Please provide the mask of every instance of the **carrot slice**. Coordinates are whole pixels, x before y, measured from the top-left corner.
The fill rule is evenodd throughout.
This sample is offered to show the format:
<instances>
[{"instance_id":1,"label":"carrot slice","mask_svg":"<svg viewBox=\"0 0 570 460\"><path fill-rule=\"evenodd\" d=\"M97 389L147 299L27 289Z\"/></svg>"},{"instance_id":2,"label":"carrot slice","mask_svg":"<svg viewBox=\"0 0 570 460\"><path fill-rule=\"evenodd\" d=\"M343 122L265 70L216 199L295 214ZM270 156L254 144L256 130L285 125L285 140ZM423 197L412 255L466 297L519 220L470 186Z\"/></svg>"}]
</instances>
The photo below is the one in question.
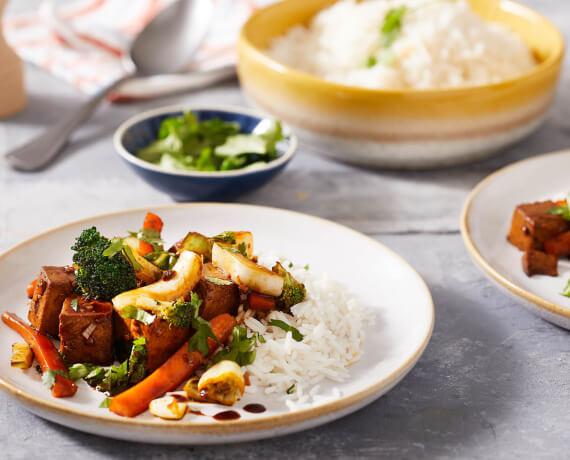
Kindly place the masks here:
<instances>
[{"instance_id":1,"label":"carrot slice","mask_svg":"<svg viewBox=\"0 0 570 460\"><path fill-rule=\"evenodd\" d=\"M5 324L22 336L23 339L30 345L43 373L48 370L61 371L67 374L69 370L63 361L56 348L49 338L35 330L14 313L6 312L2 314L2 319ZM52 395L57 398L73 396L77 392L77 387L73 381L62 376L56 373L55 382L52 388Z\"/></svg>"},{"instance_id":2,"label":"carrot slice","mask_svg":"<svg viewBox=\"0 0 570 460\"><path fill-rule=\"evenodd\" d=\"M138 251L141 256L143 256L152 252L153 252L154 249L152 245L144 241L140 240L139 241L139 246Z\"/></svg>"},{"instance_id":3,"label":"carrot slice","mask_svg":"<svg viewBox=\"0 0 570 460\"><path fill-rule=\"evenodd\" d=\"M33 297L37 282L38 281L37 278L36 279L29 283L29 284L27 287L27 295L30 300Z\"/></svg>"},{"instance_id":4,"label":"carrot slice","mask_svg":"<svg viewBox=\"0 0 570 460\"><path fill-rule=\"evenodd\" d=\"M113 398L109 406L110 411L120 416L133 417L147 410L151 401L163 395L168 391L172 391L192 375L205 360L204 356L198 351L189 352L188 341L175 353L159 368L141 382ZM222 314L211 319L211 327L212 331L221 343L225 343L236 323L235 318L228 314ZM208 338L209 356L219 347L213 339Z\"/></svg>"},{"instance_id":5,"label":"carrot slice","mask_svg":"<svg viewBox=\"0 0 570 460\"><path fill-rule=\"evenodd\" d=\"M156 230L160 233L162 230L163 226L163 222L160 217L153 213L149 212L148 212L145 217L143 224L143 228L152 228Z\"/></svg>"},{"instance_id":6,"label":"carrot slice","mask_svg":"<svg viewBox=\"0 0 570 460\"><path fill-rule=\"evenodd\" d=\"M263 295L255 292L250 292L248 295L248 299L249 307L254 310L263 311L270 310L275 308L275 298L270 296Z\"/></svg>"},{"instance_id":7,"label":"carrot slice","mask_svg":"<svg viewBox=\"0 0 570 460\"><path fill-rule=\"evenodd\" d=\"M559 257L570 256L570 231L567 231L556 236L544 242L545 251L549 254Z\"/></svg>"}]
</instances>

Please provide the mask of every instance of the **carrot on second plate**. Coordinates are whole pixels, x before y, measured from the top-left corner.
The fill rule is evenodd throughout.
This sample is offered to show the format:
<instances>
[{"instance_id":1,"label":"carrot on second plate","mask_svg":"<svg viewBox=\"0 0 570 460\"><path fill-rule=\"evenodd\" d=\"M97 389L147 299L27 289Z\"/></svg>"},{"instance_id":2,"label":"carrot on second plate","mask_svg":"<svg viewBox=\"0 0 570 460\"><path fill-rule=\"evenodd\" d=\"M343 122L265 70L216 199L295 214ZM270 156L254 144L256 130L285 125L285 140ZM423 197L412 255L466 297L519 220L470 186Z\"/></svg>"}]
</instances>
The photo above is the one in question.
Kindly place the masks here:
<instances>
[{"instance_id":1,"label":"carrot on second plate","mask_svg":"<svg viewBox=\"0 0 570 460\"><path fill-rule=\"evenodd\" d=\"M37 282L37 277L36 279L29 283L27 287L27 295L30 300L33 297Z\"/></svg>"},{"instance_id":2,"label":"carrot on second plate","mask_svg":"<svg viewBox=\"0 0 570 460\"><path fill-rule=\"evenodd\" d=\"M14 313L6 312L2 314L2 319L4 323L20 335L30 345L43 373L49 370L60 371L67 374L69 371L55 346L49 338L35 330ZM62 376L56 373L54 385L51 389L53 396L57 398L73 396L77 392L77 387L73 381Z\"/></svg>"},{"instance_id":3,"label":"carrot on second plate","mask_svg":"<svg viewBox=\"0 0 570 460\"><path fill-rule=\"evenodd\" d=\"M549 254L559 257L570 256L570 231L567 231L556 236L544 242L545 251Z\"/></svg>"},{"instance_id":4,"label":"carrot on second plate","mask_svg":"<svg viewBox=\"0 0 570 460\"><path fill-rule=\"evenodd\" d=\"M143 224L143 228L152 228L156 230L160 233L162 230L163 226L163 222L160 217L153 213L149 212L148 212L145 217Z\"/></svg>"},{"instance_id":5,"label":"carrot on second plate","mask_svg":"<svg viewBox=\"0 0 570 460\"><path fill-rule=\"evenodd\" d=\"M188 341L160 367L139 383L113 398L109 406L110 411L120 416L133 417L147 410L151 401L176 388L193 374L206 359L199 351L188 351ZM235 318L228 314L222 314L211 319L211 328L220 343L225 343L236 323ZM212 339L208 337L209 356L218 348L219 344Z\"/></svg>"},{"instance_id":6,"label":"carrot on second plate","mask_svg":"<svg viewBox=\"0 0 570 460\"><path fill-rule=\"evenodd\" d=\"M275 298L254 292L250 292L248 295L248 299L249 307L254 310L263 311L270 310L275 308Z\"/></svg>"}]
</instances>

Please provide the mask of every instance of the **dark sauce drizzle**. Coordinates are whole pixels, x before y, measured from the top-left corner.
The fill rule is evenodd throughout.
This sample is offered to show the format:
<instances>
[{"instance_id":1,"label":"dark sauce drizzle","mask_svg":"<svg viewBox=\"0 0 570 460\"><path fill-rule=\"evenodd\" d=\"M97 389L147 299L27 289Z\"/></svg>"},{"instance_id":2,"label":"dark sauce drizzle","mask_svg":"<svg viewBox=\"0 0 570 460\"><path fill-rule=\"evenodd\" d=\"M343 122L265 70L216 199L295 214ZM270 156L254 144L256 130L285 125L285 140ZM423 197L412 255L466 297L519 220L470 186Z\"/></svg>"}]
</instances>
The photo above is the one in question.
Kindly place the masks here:
<instances>
[{"instance_id":1,"label":"dark sauce drizzle","mask_svg":"<svg viewBox=\"0 0 570 460\"><path fill-rule=\"evenodd\" d=\"M244 410L251 413L261 413L266 411L266 407L260 404L252 403L243 407L243 411Z\"/></svg>"},{"instance_id":2,"label":"dark sauce drizzle","mask_svg":"<svg viewBox=\"0 0 570 460\"><path fill-rule=\"evenodd\" d=\"M226 421L239 419L241 417L239 413L233 410L226 410L228 411L224 411L220 412L213 416L214 419L220 421Z\"/></svg>"}]
</instances>

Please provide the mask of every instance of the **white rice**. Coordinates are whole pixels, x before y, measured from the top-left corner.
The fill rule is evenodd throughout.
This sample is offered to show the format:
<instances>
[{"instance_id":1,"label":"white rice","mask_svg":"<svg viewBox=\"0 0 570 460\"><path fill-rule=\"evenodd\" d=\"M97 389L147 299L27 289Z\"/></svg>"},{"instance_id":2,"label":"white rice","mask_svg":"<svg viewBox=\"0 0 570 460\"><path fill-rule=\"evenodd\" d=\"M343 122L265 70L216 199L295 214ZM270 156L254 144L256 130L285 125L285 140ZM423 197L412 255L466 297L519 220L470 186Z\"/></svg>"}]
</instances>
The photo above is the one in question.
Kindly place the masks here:
<instances>
[{"instance_id":1,"label":"white rice","mask_svg":"<svg viewBox=\"0 0 570 460\"><path fill-rule=\"evenodd\" d=\"M531 51L519 36L502 24L487 22L473 12L466 0L370 0L359 2L355 0L342 0L317 14L308 26L294 26L284 35L275 39L267 51L270 56L287 65L337 83L370 88L403 88L426 89L484 85L509 79L531 69L536 63ZM401 30L397 38L390 46L381 46L381 28L388 11L406 5ZM372 55L377 63L369 68L365 64Z\"/></svg>"},{"instance_id":2,"label":"white rice","mask_svg":"<svg viewBox=\"0 0 570 460\"><path fill-rule=\"evenodd\" d=\"M275 394L283 399L291 410L316 401L326 396L332 398L339 397L341 393L337 388L330 389L326 395L321 388L324 381L343 382L350 377L348 367L359 360L365 335L364 328L374 323L374 316L360 306L356 299L350 295L345 286L324 276L316 276L309 271L299 267L289 269L294 277L305 284L307 291L307 300L292 307L290 315L276 310L260 321L252 316L253 311L246 311L244 323L250 331L259 332L267 342L258 344L256 358L253 364L246 368L251 379L252 389L261 388L267 394ZM266 325L273 319L279 319L298 329L304 337L300 342L293 340L291 332L287 332L277 327ZM270 267L277 258L268 257L259 262ZM286 393L293 386L291 394Z\"/></svg>"}]
</instances>

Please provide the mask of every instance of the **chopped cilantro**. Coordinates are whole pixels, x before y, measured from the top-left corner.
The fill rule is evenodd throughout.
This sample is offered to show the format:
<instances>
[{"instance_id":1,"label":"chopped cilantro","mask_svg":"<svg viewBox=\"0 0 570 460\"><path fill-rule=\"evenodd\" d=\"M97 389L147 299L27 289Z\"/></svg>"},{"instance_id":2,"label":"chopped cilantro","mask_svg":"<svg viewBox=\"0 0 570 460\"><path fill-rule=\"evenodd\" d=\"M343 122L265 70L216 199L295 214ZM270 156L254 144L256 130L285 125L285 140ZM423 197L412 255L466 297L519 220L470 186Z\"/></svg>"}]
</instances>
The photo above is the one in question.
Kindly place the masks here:
<instances>
[{"instance_id":1,"label":"chopped cilantro","mask_svg":"<svg viewBox=\"0 0 570 460\"><path fill-rule=\"evenodd\" d=\"M550 214L556 215L560 215L562 217L566 220L570 220L570 195L569 193L566 199L566 204L561 205L547 211Z\"/></svg>"},{"instance_id":2,"label":"chopped cilantro","mask_svg":"<svg viewBox=\"0 0 570 460\"><path fill-rule=\"evenodd\" d=\"M374 67L377 63L377 58L374 56L372 55L368 57L365 62L365 67L369 68Z\"/></svg>"},{"instance_id":3,"label":"chopped cilantro","mask_svg":"<svg viewBox=\"0 0 570 460\"><path fill-rule=\"evenodd\" d=\"M289 262L288 267L289 268L293 268L294 264L291 262Z\"/></svg>"},{"instance_id":4,"label":"chopped cilantro","mask_svg":"<svg viewBox=\"0 0 570 460\"><path fill-rule=\"evenodd\" d=\"M208 338L211 338L219 344L219 341L211 329L211 323L210 323L199 316L199 308L202 302L198 295L192 292L190 302L193 307L191 314L191 325L195 332L189 340L189 351L199 351L202 355L207 356L209 351Z\"/></svg>"},{"instance_id":5,"label":"chopped cilantro","mask_svg":"<svg viewBox=\"0 0 570 460\"><path fill-rule=\"evenodd\" d=\"M162 249L161 245L163 242L160 233L157 229L153 228L142 228L137 232L130 231L129 234L153 246L153 249L156 251Z\"/></svg>"},{"instance_id":6,"label":"chopped cilantro","mask_svg":"<svg viewBox=\"0 0 570 460\"><path fill-rule=\"evenodd\" d=\"M246 366L251 364L255 361L256 352L253 348L257 340L261 343L265 343L265 340L263 336L256 332L252 336L248 338L246 328L239 326L235 326L232 331L232 340L229 345L220 351L214 356L213 361L215 363L225 360L235 361L239 366Z\"/></svg>"},{"instance_id":7,"label":"chopped cilantro","mask_svg":"<svg viewBox=\"0 0 570 460\"><path fill-rule=\"evenodd\" d=\"M122 251L124 255L129 261L135 270L140 270L143 268L140 264L136 259L130 247L124 243L123 238L113 238L110 245L103 251L102 255L108 258L111 258L118 253Z\"/></svg>"},{"instance_id":8,"label":"chopped cilantro","mask_svg":"<svg viewBox=\"0 0 570 460\"><path fill-rule=\"evenodd\" d=\"M247 253L247 248L246 244L242 242L242 243L239 244L237 248L235 247L227 246L223 246L223 248L233 253L238 253L242 255L247 258L248 258Z\"/></svg>"},{"instance_id":9,"label":"chopped cilantro","mask_svg":"<svg viewBox=\"0 0 570 460\"><path fill-rule=\"evenodd\" d=\"M87 383L98 390L111 395L115 395L124 391L131 386L141 381L146 375L146 366L147 358L146 341L144 337L133 340L129 358L121 363L119 366L103 367L95 366L91 364L76 365L72 366L76 376L82 376ZM87 372L89 372L85 375L81 375Z\"/></svg>"},{"instance_id":10,"label":"chopped cilantro","mask_svg":"<svg viewBox=\"0 0 570 460\"><path fill-rule=\"evenodd\" d=\"M401 31L402 25L402 21L403 17L407 10L406 6L400 6L402 7L390 9L387 13L381 28L381 46L385 48L390 47L397 38Z\"/></svg>"},{"instance_id":11,"label":"chopped cilantro","mask_svg":"<svg viewBox=\"0 0 570 460\"><path fill-rule=\"evenodd\" d=\"M303 336L299 331L299 330L292 326L281 320L272 319L269 323L270 326L273 326L278 327L287 332L291 332L292 333L292 337L294 340L299 342L303 340Z\"/></svg>"},{"instance_id":12,"label":"chopped cilantro","mask_svg":"<svg viewBox=\"0 0 570 460\"><path fill-rule=\"evenodd\" d=\"M69 375L65 372L61 370L51 369L47 369L42 375L42 383L49 389L51 389L54 385L56 380L56 376L59 375L65 378L69 379Z\"/></svg>"},{"instance_id":13,"label":"chopped cilantro","mask_svg":"<svg viewBox=\"0 0 570 460\"><path fill-rule=\"evenodd\" d=\"M308 271L309 269L309 264L306 264L304 267L304 269Z\"/></svg>"}]
</instances>

